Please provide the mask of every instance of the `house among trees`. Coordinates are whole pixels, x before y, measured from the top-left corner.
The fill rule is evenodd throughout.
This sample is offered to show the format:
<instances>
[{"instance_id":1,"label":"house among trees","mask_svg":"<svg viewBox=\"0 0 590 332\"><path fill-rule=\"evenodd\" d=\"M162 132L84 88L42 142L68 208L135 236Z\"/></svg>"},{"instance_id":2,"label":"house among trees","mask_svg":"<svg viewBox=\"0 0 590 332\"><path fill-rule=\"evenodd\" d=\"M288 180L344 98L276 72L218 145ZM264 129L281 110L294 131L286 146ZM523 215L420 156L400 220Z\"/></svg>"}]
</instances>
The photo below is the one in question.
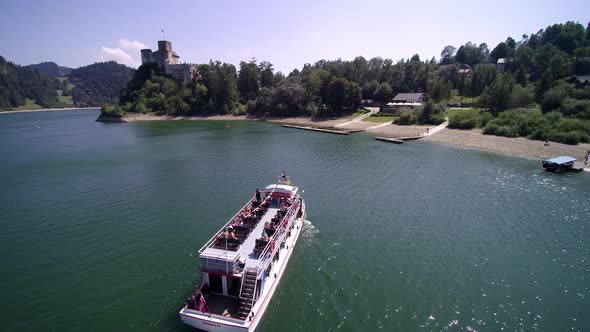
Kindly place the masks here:
<instances>
[{"instance_id":1,"label":"house among trees","mask_svg":"<svg viewBox=\"0 0 590 332\"><path fill-rule=\"evenodd\" d=\"M422 105L426 100L426 95L423 93L398 93L391 102L387 103L387 106L382 107L380 111L384 113L396 113L402 108L413 108Z\"/></svg>"},{"instance_id":2,"label":"house among trees","mask_svg":"<svg viewBox=\"0 0 590 332\"><path fill-rule=\"evenodd\" d=\"M496 66L496 70L501 73L504 72L507 62L507 58L499 58L497 61Z\"/></svg>"},{"instance_id":3,"label":"house among trees","mask_svg":"<svg viewBox=\"0 0 590 332\"><path fill-rule=\"evenodd\" d=\"M574 81L576 88L583 88L590 85L590 76L577 76L575 82Z\"/></svg>"},{"instance_id":4,"label":"house among trees","mask_svg":"<svg viewBox=\"0 0 590 332\"><path fill-rule=\"evenodd\" d=\"M373 99L362 99L360 105L360 106L365 107L375 107L379 106L379 102Z\"/></svg>"},{"instance_id":5,"label":"house among trees","mask_svg":"<svg viewBox=\"0 0 590 332\"><path fill-rule=\"evenodd\" d=\"M473 72L473 68L467 64L460 64L460 66L458 72L459 75L463 75L470 78Z\"/></svg>"},{"instance_id":6,"label":"house among trees","mask_svg":"<svg viewBox=\"0 0 590 332\"><path fill-rule=\"evenodd\" d=\"M418 106L419 105L414 105L412 104L417 104L421 105L422 103L426 101L426 95L423 93L399 93L393 98L392 103L395 104L410 104L414 106Z\"/></svg>"}]
</instances>

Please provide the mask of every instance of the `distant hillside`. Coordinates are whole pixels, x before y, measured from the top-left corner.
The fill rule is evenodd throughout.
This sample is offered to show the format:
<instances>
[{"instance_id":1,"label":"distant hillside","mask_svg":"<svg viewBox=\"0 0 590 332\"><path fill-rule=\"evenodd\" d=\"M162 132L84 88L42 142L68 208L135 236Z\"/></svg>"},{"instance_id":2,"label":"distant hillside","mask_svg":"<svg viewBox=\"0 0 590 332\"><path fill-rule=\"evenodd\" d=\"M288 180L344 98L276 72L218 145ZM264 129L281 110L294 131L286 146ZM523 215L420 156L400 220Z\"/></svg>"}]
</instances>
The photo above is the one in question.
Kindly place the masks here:
<instances>
[{"instance_id":1,"label":"distant hillside","mask_svg":"<svg viewBox=\"0 0 590 332\"><path fill-rule=\"evenodd\" d=\"M42 62L42 63L30 65L26 67L39 70L39 71L48 75L53 78L61 77L69 75L73 69L71 68L60 66L53 62Z\"/></svg>"},{"instance_id":2,"label":"distant hillside","mask_svg":"<svg viewBox=\"0 0 590 332\"><path fill-rule=\"evenodd\" d=\"M106 103L114 105L119 95L120 90L125 87L133 74L135 70L131 68L113 61L97 63L72 70L66 82L75 86L64 94L72 95L74 104L79 107L96 106Z\"/></svg>"},{"instance_id":3,"label":"distant hillside","mask_svg":"<svg viewBox=\"0 0 590 332\"><path fill-rule=\"evenodd\" d=\"M58 93L56 90L56 80L43 73L28 67L19 66L7 61L0 55L0 110L10 110L22 106L29 105L33 108L63 107L65 104L60 101Z\"/></svg>"}]
</instances>

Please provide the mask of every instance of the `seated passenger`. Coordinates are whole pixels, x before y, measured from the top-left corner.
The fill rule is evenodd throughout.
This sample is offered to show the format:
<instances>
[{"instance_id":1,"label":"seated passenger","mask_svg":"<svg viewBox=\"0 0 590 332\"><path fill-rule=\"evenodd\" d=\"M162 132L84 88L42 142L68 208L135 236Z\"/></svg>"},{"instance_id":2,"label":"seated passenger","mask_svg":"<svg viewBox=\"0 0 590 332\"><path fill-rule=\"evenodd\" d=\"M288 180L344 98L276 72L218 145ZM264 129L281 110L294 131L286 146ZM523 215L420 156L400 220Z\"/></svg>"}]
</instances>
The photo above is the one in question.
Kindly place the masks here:
<instances>
[{"instance_id":1,"label":"seated passenger","mask_svg":"<svg viewBox=\"0 0 590 332\"><path fill-rule=\"evenodd\" d=\"M270 221L266 221L268 222L265 222L265 228L270 228L271 226L271 225Z\"/></svg>"},{"instance_id":2,"label":"seated passenger","mask_svg":"<svg viewBox=\"0 0 590 332\"><path fill-rule=\"evenodd\" d=\"M229 228L228 226L228 238L237 240L237 237L236 237L234 228L230 226Z\"/></svg>"},{"instance_id":3,"label":"seated passenger","mask_svg":"<svg viewBox=\"0 0 590 332\"><path fill-rule=\"evenodd\" d=\"M269 238L265 231L263 231L261 239L266 242L268 242Z\"/></svg>"}]
</instances>

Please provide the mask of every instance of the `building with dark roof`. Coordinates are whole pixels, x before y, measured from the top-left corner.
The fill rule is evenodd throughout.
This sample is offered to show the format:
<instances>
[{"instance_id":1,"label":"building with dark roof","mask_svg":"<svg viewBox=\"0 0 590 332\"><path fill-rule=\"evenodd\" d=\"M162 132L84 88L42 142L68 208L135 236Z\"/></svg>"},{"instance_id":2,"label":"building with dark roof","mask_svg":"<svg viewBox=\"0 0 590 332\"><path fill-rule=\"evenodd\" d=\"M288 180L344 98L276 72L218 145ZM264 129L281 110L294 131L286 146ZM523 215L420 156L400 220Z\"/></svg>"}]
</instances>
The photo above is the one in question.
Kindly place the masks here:
<instances>
[{"instance_id":1,"label":"building with dark roof","mask_svg":"<svg viewBox=\"0 0 590 332\"><path fill-rule=\"evenodd\" d=\"M392 102L395 103L422 103L426 101L426 97L424 93L399 93L393 98Z\"/></svg>"},{"instance_id":2,"label":"building with dark roof","mask_svg":"<svg viewBox=\"0 0 590 332\"><path fill-rule=\"evenodd\" d=\"M589 85L590 85L590 75L586 75L588 76L577 76L575 82L576 87L579 88L585 87Z\"/></svg>"}]
</instances>

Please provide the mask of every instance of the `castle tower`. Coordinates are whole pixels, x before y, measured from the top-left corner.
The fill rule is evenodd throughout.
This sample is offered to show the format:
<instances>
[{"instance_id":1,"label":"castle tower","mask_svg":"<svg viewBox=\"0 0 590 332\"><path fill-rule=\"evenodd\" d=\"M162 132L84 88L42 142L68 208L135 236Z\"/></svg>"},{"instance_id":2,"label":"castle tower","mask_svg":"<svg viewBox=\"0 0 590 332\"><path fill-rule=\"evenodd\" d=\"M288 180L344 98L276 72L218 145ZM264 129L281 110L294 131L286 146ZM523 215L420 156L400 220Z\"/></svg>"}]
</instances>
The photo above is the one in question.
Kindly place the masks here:
<instances>
[{"instance_id":1,"label":"castle tower","mask_svg":"<svg viewBox=\"0 0 590 332\"><path fill-rule=\"evenodd\" d=\"M168 64L173 63L172 58L172 50L171 43L170 41L162 40L163 41L158 41L158 50L163 64Z\"/></svg>"},{"instance_id":2,"label":"castle tower","mask_svg":"<svg viewBox=\"0 0 590 332\"><path fill-rule=\"evenodd\" d=\"M139 52L141 52L141 55L142 65L154 62L153 55L151 49L143 49Z\"/></svg>"}]
</instances>

